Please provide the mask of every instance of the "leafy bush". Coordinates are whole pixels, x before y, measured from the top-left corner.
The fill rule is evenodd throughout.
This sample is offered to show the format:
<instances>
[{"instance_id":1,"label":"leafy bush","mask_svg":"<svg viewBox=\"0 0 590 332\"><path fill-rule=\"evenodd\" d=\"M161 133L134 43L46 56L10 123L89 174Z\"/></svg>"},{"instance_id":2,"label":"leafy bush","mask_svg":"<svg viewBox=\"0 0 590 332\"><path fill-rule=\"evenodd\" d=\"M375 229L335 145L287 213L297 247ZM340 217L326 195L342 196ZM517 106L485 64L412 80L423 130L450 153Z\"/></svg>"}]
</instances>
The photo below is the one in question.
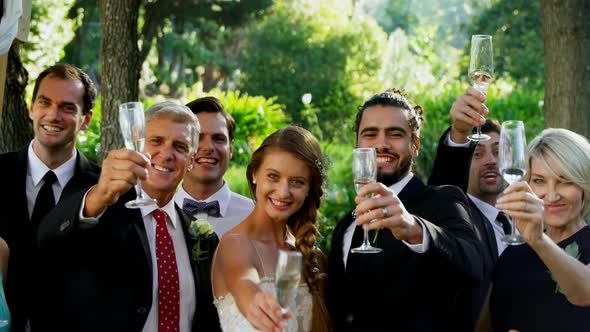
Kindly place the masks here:
<instances>
[{"instance_id":1,"label":"leafy bush","mask_svg":"<svg viewBox=\"0 0 590 332\"><path fill-rule=\"evenodd\" d=\"M340 122L333 119L349 119L366 92L376 90L376 81L371 79L380 67L381 51L379 43L386 38L385 34L371 17L352 15L352 3L338 0L316 2L312 6L309 1L276 1L270 14L249 29L243 53L242 76L241 86L243 90L256 94L278 96L278 101L286 105L286 110L295 123L309 128L305 115L309 110L301 104L301 96L308 92L314 95L313 108L319 110L316 114L324 135L328 138L341 133Z\"/></svg>"},{"instance_id":2,"label":"leafy bush","mask_svg":"<svg viewBox=\"0 0 590 332\"><path fill-rule=\"evenodd\" d=\"M77 148L89 159L95 162L98 160L98 154L100 147L100 138L101 116L101 98L99 94L94 109L92 118L88 129L79 133L77 143Z\"/></svg>"}]
</instances>

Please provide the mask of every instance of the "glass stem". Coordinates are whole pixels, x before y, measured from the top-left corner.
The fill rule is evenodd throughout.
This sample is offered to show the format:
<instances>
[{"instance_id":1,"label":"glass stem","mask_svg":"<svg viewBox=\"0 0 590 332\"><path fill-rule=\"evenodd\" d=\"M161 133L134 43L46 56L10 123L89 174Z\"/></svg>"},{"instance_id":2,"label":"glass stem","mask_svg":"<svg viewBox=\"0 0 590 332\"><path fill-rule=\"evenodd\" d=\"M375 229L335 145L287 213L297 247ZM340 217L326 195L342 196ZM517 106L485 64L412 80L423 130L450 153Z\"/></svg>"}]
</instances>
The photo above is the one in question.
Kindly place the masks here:
<instances>
[{"instance_id":1,"label":"glass stem","mask_svg":"<svg viewBox=\"0 0 590 332\"><path fill-rule=\"evenodd\" d=\"M515 225L515 221L511 219L510 222L511 220L511 233L513 237L516 236L516 232L515 234L516 229Z\"/></svg>"},{"instance_id":2,"label":"glass stem","mask_svg":"<svg viewBox=\"0 0 590 332\"><path fill-rule=\"evenodd\" d=\"M368 247L370 246L369 237L369 232L366 226L368 225L363 225L363 230L364 236L363 243L363 247Z\"/></svg>"}]
</instances>

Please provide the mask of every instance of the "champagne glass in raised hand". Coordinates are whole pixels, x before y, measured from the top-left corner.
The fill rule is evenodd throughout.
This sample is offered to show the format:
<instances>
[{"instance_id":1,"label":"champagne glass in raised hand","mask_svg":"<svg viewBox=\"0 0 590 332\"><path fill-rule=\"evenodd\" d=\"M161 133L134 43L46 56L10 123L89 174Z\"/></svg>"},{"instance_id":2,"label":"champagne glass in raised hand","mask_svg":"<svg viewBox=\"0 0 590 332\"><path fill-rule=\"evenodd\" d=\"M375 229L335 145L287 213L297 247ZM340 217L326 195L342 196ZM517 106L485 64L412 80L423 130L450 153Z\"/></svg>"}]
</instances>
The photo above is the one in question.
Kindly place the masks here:
<instances>
[{"instance_id":1,"label":"champagne glass in raised hand","mask_svg":"<svg viewBox=\"0 0 590 332\"><path fill-rule=\"evenodd\" d=\"M377 176L377 169L376 150L373 148L356 148L353 150L352 163L352 170L355 188L357 192L366 184L376 182ZM363 242L361 246L351 249L351 253L378 253L382 251L382 249L371 246L367 228L363 224Z\"/></svg>"},{"instance_id":2,"label":"champagne glass in raised hand","mask_svg":"<svg viewBox=\"0 0 590 332\"><path fill-rule=\"evenodd\" d=\"M492 37L488 35L472 35L471 45L470 60L468 73L470 81L473 87L482 92L485 92L491 81L493 76L493 58ZM474 141L482 141L489 140L491 136L481 133L481 126L477 126L476 132L468 136L468 139Z\"/></svg>"},{"instance_id":3,"label":"champagne glass in raised hand","mask_svg":"<svg viewBox=\"0 0 590 332\"><path fill-rule=\"evenodd\" d=\"M129 102L119 105L119 122L122 134L126 147L141 153L143 151L145 140L145 123L144 112L142 104L138 102ZM139 179L137 185L135 186L137 197L135 200L129 201L124 205L128 208L138 208L149 205L156 204L156 200L144 196L142 191Z\"/></svg>"},{"instance_id":4,"label":"champagne glass in raised hand","mask_svg":"<svg viewBox=\"0 0 590 332\"><path fill-rule=\"evenodd\" d=\"M277 300L282 309L282 313L287 314L290 303L294 300L301 277L302 264L303 260L302 255L299 251L291 250L285 250L279 249L279 252L277 260L277 265L275 271L275 287Z\"/></svg>"},{"instance_id":5,"label":"champagne glass in raised hand","mask_svg":"<svg viewBox=\"0 0 590 332\"><path fill-rule=\"evenodd\" d=\"M504 180L510 184L522 180L526 172L526 139L524 125L522 121L512 120L502 122L499 144L499 168ZM510 245L517 245L525 242L525 238L515 233L515 223L511 219L511 224L512 234L506 234L501 240Z\"/></svg>"}]
</instances>

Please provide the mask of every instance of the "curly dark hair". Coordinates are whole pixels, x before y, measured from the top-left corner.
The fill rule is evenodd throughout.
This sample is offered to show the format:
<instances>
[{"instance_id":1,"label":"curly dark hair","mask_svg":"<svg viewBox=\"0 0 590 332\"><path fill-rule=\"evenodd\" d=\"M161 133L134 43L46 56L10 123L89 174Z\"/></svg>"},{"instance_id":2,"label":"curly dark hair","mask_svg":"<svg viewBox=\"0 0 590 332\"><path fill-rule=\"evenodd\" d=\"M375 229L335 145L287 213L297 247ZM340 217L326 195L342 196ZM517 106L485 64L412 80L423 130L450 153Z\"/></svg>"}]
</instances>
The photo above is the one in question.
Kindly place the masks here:
<instances>
[{"instance_id":1,"label":"curly dark hair","mask_svg":"<svg viewBox=\"0 0 590 332\"><path fill-rule=\"evenodd\" d=\"M412 141L418 138L424 121L424 115L423 117L424 109L419 105L417 105L408 98L403 90L393 88L374 95L358 107L358 112L357 112L353 129L356 135L358 141L358 132L363 115L365 110L369 107L378 105L398 107L406 112L408 120L408 124L412 131Z\"/></svg>"}]
</instances>

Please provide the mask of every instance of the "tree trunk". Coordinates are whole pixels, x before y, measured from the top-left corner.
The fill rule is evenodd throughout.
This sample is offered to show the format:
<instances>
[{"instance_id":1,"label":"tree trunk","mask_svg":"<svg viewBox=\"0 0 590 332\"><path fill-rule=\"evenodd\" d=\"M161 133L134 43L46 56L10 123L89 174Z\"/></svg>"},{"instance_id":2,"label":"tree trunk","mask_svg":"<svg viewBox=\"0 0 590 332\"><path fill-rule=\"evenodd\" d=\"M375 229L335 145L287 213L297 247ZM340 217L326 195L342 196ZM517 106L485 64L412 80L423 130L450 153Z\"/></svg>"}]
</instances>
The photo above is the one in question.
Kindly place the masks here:
<instances>
[{"instance_id":1,"label":"tree trunk","mask_svg":"<svg viewBox=\"0 0 590 332\"><path fill-rule=\"evenodd\" d=\"M19 42L15 40L12 44L8 54L7 70L6 75L6 83L2 111L0 115L0 145L0 152L15 151L25 146L33 137L33 132L31 123L28 117L28 110L25 99L25 89L28 79L28 74L26 70L22 65L19 54Z\"/></svg>"},{"instance_id":2,"label":"tree trunk","mask_svg":"<svg viewBox=\"0 0 590 332\"><path fill-rule=\"evenodd\" d=\"M544 114L546 127L560 127L569 129L590 138L590 12L590 0L540 0L542 17L542 23L544 44L545 80Z\"/></svg>"},{"instance_id":3,"label":"tree trunk","mask_svg":"<svg viewBox=\"0 0 590 332\"><path fill-rule=\"evenodd\" d=\"M98 155L101 162L110 151L124 146L118 123L118 107L120 103L138 100L139 83L141 63L139 59L138 38L138 26L139 0L100 0L100 21L102 30L101 49L101 62L102 66L101 83L102 98L101 107L102 112L101 133L101 150Z\"/></svg>"}]
</instances>

